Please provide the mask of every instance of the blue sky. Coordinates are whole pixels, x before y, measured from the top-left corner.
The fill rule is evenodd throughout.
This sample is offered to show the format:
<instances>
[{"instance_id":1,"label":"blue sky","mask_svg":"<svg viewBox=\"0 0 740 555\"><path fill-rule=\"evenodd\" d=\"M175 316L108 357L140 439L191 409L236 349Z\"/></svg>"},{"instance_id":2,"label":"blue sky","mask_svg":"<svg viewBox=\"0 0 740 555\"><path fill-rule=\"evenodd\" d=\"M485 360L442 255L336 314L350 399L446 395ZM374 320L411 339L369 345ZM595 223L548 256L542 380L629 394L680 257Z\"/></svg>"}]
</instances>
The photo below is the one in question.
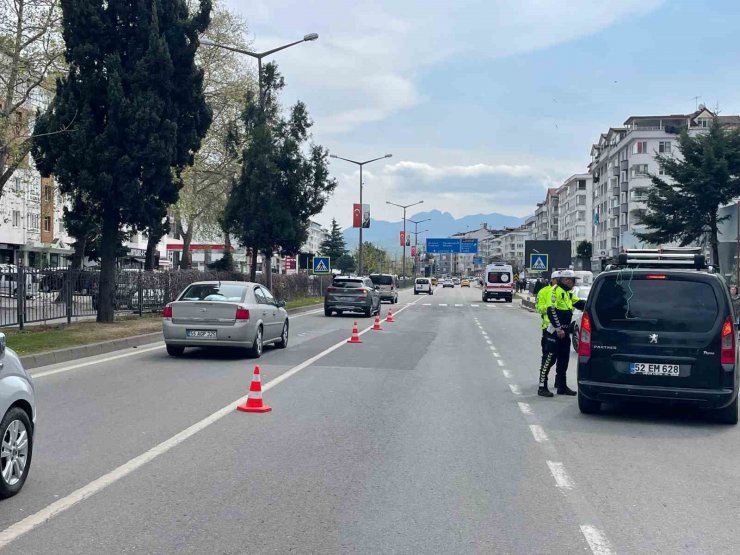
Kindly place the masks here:
<instances>
[{"instance_id":1,"label":"blue sky","mask_svg":"<svg viewBox=\"0 0 740 555\"><path fill-rule=\"evenodd\" d=\"M365 172L365 197L374 218L399 220L401 210L385 205L387 199L404 205L424 198L423 210L440 209L458 216L489 211L525 217L548 188L572 174L585 171L591 145L607 127L620 125L630 115L693 112L696 96L711 109L718 105L723 114L740 114L740 73L736 70L740 43L737 39L740 3L731 1L607 0L499 0L456 2L410 0L363 2L332 0L301 2L281 0L226 0L226 4L247 18L256 50L264 50L315 31L320 40L286 50L275 57L287 81L284 102L305 101L315 121L314 139L339 156L363 160L393 152L393 158L368 166ZM343 226L351 224L351 204L358 201L359 176L352 165L334 160L331 173L339 180L339 188L319 220L325 223L335 216Z\"/></svg>"}]
</instances>

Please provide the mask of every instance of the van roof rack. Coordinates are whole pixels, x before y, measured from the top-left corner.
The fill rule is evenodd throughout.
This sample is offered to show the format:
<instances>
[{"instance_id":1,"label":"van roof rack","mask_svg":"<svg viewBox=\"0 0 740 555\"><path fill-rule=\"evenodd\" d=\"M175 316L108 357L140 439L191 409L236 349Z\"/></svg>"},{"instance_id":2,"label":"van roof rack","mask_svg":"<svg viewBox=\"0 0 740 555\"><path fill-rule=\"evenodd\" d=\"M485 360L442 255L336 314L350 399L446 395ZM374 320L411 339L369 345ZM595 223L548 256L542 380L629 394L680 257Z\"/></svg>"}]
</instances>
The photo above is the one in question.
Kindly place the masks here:
<instances>
[{"instance_id":1,"label":"van roof rack","mask_svg":"<svg viewBox=\"0 0 740 555\"><path fill-rule=\"evenodd\" d=\"M702 249L698 247L665 247L667 248L644 249L626 249L616 257L615 262L607 267L607 269L635 268L692 269L713 272L713 268L707 265L705 256L701 253Z\"/></svg>"}]
</instances>

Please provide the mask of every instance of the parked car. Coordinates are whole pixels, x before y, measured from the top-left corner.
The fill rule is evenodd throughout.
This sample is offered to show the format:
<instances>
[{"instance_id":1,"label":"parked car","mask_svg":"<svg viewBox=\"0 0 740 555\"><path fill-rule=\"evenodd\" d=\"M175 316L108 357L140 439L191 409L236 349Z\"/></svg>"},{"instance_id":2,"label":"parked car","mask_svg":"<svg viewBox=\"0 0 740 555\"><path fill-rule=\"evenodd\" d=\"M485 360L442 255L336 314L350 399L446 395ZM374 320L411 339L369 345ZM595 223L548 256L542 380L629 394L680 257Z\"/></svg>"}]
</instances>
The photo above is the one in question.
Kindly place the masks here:
<instances>
[{"instance_id":1,"label":"parked car","mask_svg":"<svg viewBox=\"0 0 740 555\"><path fill-rule=\"evenodd\" d=\"M18 268L13 265L0 265L0 296L16 297L18 292ZM25 288L25 295L26 299L31 299L37 296L40 290L39 281L39 275L34 271L29 271L24 274Z\"/></svg>"},{"instance_id":2,"label":"parked car","mask_svg":"<svg viewBox=\"0 0 740 555\"><path fill-rule=\"evenodd\" d=\"M398 278L396 275L386 274L370 274L370 278L373 284L379 288L381 301L385 300L389 301L393 304L398 304Z\"/></svg>"},{"instance_id":3,"label":"parked car","mask_svg":"<svg viewBox=\"0 0 740 555\"><path fill-rule=\"evenodd\" d=\"M416 278L414 285L414 295L425 293L433 296L433 287L429 278Z\"/></svg>"},{"instance_id":4,"label":"parked car","mask_svg":"<svg viewBox=\"0 0 740 555\"><path fill-rule=\"evenodd\" d=\"M266 287L256 283L232 281L204 281L191 284L172 302L167 305L163 312L163 332L168 354L181 357L186 347L222 347L247 349L252 357L258 358L262 355L264 344L274 344L281 349L287 347L289 336L289 320L284 301L275 299Z\"/></svg>"},{"instance_id":5,"label":"parked car","mask_svg":"<svg viewBox=\"0 0 740 555\"><path fill-rule=\"evenodd\" d=\"M333 280L331 286L326 289L324 307L325 316L330 316L334 313L340 315L344 312L363 312L366 318L379 313L381 300L379 288L367 277L345 276L336 276Z\"/></svg>"},{"instance_id":6,"label":"parked car","mask_svg":"<svg viewBox=\"0 0 740 555\"><path fill-rule=\"evenodd\" d=\"M0 438L2 447L0 451L0 498L7 498L19 493L29 474L33 451L36 417L36 408L34 388L30 377L23 367L18 357L14 351L6 347L5 335L0 333L0 393Z\"/></svg>"},{"instance_id":7,"label":"parked car","mask_svg":"<svg viewBox=\"0 0 740 555\"><path fill-rule=\"evenodd\" d=\"M727 286L722 277L704 269L703 257L693 257L693 264L680 267L678 255L683 250L672 248L670 252L644 250L620 255L618 267L600 274L595 280L581 319L578 353L578 404L582 413L591 414L599 411L603 401L636 400L677 404L690 404L713 411L715 420L735 425L738 420L738 361L734 313Z\"/></svg>"}]
</instances>

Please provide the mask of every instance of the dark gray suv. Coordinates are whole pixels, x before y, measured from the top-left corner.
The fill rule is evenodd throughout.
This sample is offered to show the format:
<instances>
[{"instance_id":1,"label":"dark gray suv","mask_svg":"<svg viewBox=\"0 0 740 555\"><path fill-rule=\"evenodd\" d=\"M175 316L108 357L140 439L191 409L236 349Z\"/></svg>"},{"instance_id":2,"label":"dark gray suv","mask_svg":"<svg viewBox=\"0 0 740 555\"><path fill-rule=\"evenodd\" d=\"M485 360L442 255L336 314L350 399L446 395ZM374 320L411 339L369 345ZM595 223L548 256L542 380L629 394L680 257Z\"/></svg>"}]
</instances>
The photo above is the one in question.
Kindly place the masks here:
<instances>
[{"instance_id":1,"label":"dark gray suv","mask_svg":"<svg viewBox=\"0 0 740 555\"><path fill-rule=\"evenodd\" d=\"M634 268L627 267L601 273L595 281L584 310L581 322L578 349L578 400L581 413L596 413L603 402L633 400L650 402L691 404L711 411L717 421L736 425L738 421L738 357L736 347L735 317L728 289L722 277L706 271L675 268Z\"/></svg>"},{"instance_id":2,"label":"dark gray suv","mask_svg":"<svg viewBox=\"0 0 740 555\"><path fill-rule=\"evenodd\" d=\"M324 305L325 316L330 316L334 313L340 315L344 312L363 312L366 318L380 312L381 297L379 287L374 285L368 277L338 276L333 279L331 286L327 288Z\"/></svg>"}]
</instances>

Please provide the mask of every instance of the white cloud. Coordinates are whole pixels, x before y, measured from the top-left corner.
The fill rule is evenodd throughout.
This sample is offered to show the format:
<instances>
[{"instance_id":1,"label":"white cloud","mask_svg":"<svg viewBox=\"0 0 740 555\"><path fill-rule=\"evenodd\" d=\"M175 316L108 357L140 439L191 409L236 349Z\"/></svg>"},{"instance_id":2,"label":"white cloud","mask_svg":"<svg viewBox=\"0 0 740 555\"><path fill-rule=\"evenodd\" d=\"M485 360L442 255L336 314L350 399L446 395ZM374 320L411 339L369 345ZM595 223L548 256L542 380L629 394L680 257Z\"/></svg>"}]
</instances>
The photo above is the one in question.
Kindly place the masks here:
<instances>
[{"instance_id":1,"label":"white cloud","mask_svg":"<svg viewBox=\"0 0 740 555\"><path fill-rule=\"evenodd\" d=\"M524 176L530 176L536 173L533 169L526 165L493 165L480 163L466 166L459 165L447 166L434 166L424 163L409 161L403 161L386 167L386 171L392 174L402 174L415 175L425 180L438 180L451 177L475 177L495 175L502 175L519 177Z\"/></svg>"}]
</instances>

